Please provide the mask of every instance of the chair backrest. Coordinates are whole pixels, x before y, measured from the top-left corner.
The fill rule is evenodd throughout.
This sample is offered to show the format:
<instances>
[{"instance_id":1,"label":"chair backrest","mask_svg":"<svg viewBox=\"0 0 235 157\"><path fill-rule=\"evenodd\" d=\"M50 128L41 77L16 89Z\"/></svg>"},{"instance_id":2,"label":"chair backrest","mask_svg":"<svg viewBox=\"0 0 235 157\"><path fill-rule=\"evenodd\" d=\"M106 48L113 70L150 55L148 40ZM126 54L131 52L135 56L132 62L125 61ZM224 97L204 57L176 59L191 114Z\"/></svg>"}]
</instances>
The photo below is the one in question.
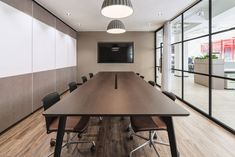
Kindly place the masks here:
<instances>
[{"instance_id":1,"label":"chair backrest","mask_svg":"<svg viewBox=\"0 0 235 157\"><path fill-rule=\"evenodd\" d=\"M70 93L71 92L75 90L76 88L77 90L77 83L75 82L71 82L68 84L69 88Z\"/></svg>"},{"instance_id":2,"label":"chair backrest","mask_svg":"<svg viewBox=\"0 0 235 157\"><path fill-rule=\"evenodd\" d=\"M144 79L144 76L139 76L143 79Z\"/></svg>"},{"instance_id":3,"label":"chair backrest","mask_svg":"<svg viewBox=\"0 0 235 157\"><path fill-rule=\"evenodd\" d=\"M87 77L85 76L80 77L82 78L83 83L87 82Z\"/></svg>"},{"instance_id":4,"label":"chair backrest","mask_svg":"<svg viewBox=\"0 0 235 157\"><path fill-rule=\"evenodd\" d=\"M154 81L148 81L148 83L154 87L156 84Z\"/></svg>"},{"instance_id":5,"label":"chair backrest","mask_svg":"<svg viewBox=\"0 0 235 157\"><path fill-rule=\"evenodd\" d=\"M94 76L93 73L89 73L89 77L92 78Z\"/></svg>"},{"instance_id":6,"label":"chair backrest","mask_svg":"<svg viewBox=\"0 0 235 157\"><path fill-rule=\"evenodd\" d=\"M42 99L43 105L44 110L46 110L53 105L59 101L60 101L60 95L56 92L52 92L54 93L51 93L47 95ZM49 132L49 127L52 122L56 117L45 117L46 123L47 132L49 133L50 131Z\"/></svg>"},{"instance_id":7,"label":"chair backrest","mask_svg":"<svg viewBox=\"0 0 235 157\"><path fill-rule=\"evenodd\" d=\"M174 101L178 98L171 92L163 91L161 92L164 94Z\"/></svg>"}]
</instances>

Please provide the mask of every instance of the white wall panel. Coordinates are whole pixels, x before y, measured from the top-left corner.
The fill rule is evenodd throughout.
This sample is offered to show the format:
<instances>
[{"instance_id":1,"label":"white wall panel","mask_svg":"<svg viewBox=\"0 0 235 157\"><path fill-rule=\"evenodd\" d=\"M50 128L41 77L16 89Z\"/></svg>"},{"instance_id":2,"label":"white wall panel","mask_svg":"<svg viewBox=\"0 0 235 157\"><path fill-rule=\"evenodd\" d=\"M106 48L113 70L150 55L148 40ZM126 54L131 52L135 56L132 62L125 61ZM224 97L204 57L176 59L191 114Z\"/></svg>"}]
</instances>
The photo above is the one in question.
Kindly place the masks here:
<instances>
[{"instance_id":1,"label":"white wall panel","mask_svg":"<svg viewBox=\"0 0 235 157\"><path fill-rule=\"evenodd\" d=\"M32 72L32 17L2 2L0 2L0 17L1 21L0 28L0 78L5 77L23 74Z\"/></svg>"},{"instance_id":2,"label":"white wall panel","mask_svg":"<svg viewBox=\"0 0 235 157\"><path fill-rule=\"evenodd\" d=\"M56 67L57 69L67 67L68 65L68 53L67 53L68 51L66 37L67 37L66 34L63 33L57 30L56 33Z\"/></svg>"},{"instance_id":3,"label":"white wall panel","mask_svg":"<svg viewBox=\"0 0 235 157\"><path fill-rule=\"evenodd\" d=\"M76 66L76 62L77 64L76 60L77 56L76 51L76 40L73 38L69 36L68 35L67 41L68 45L67 43L68 49L68 66Z\"/></svg>"},{"instance_id":4,"label":"white wall panel","mask_svg":"<svg viewBox=\"0 0 235 157\"><path fill-rule=\"evenodd\" d=\"M56 31L54 28L47 25L35 19L33 21L33 72L45 71L55 69L55 56L56 58L55 49L55 35Z\"/></svg>"}]
</instances>

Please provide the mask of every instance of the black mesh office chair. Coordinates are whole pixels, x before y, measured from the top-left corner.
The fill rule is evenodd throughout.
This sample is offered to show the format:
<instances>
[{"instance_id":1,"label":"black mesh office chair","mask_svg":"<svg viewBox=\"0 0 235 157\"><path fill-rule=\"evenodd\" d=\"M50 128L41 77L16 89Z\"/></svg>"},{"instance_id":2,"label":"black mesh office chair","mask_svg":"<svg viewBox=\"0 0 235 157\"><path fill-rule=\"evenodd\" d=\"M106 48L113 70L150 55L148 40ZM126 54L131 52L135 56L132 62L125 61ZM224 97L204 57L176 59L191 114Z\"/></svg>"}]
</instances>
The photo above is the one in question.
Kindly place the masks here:
<instances>
[{"instance_id":1,"label":"black mesh office chair","mask_svg":"<svg viewBox=\"0 0 235 157\"><path fill-rule=\"evenodd\" d=\"M144 79L144 76L139 76L143 79Z\"/></svg>"},{"instance_id":2,"label":"black mesh office chair","mask_svg":"<svg viewBox=\"0 0 235 157\"><path fill-rule=\"evenodd\" d=\"M140 73L135 73L138 75L140 75Z\"/></svg>"},{"instance_id":3,"label":"black mesh office chair","mask_svg":"<svg viewBox=\"0 0 235 157\"><path fill-rule=\"evenodd\" d=\"M89 73L89 77L92 78L94 76L93 73Z\"/></svg>"},{"instance_id":4,"label":"black mesh office chair","mask_svg":"<svg viewBox=\"0 0 235 157\"><path fill-rule=\"evenodd\" d=\"M76 88L77 90L77 83L75 82L71 82L68 84L69 88L70 93L71 92L75 90Z\"/></svg>"},{"instance_id":5,"label":"black mesh office chair","mask_svg":"<svg viewBox=\"0 0 235 157\"><path fill-rule=\"evenodd\" d=\"M131 139L133 139L133 135L142 139L146 140L146 142L140 146L135 149L131 151L129 156L132 157L132 154L136 151L145 146L148 145L154 149L158 157L160 157L160 156L155 146L155 144L159 144L169 146L169 144L157 141L157 132L155 131L167 131L167 126L164 121L160 116L152 116L154 117L148 116L134 116L130 117L131 124L131 128L132 128L134 132L131 133L129 137ZM174 101L175 101L176 97L172 93L164 91L163 92L164 94ZM139 132L149 132L149 137L147 138L137 134ZM151 81L148 83L154 87L156 85L155 82Z\"/></svg>"},{"instance_id":6,"label":"black mesh office chair","mask_svg":"<svg viewBox=\"0 0 235 157\"><path fill-rule=\"evenodd\" d=\"M88 81L87 77L85 76L80 77L82 78L82 82L84 83Z\"/></svg>"},{"instance_id":7,"label":"black mesh office chair","mask_svg":"<svg viewBox=\"0 0 235 157\"><path fill-rule=\"evenodd\" d=\"M149 84L153 86L155 86L157 84L153 81L148 81Z\"/></svg>"},{"instance_id":8,"label":"black mesh office chair","mask_svg":"<svg viewBox=\"0 0 235 157\"><path fill-rule=\"evenodd\" d=\"M94 141L75 141L73 140L76 135L74 137L70 138L70 133L77 133L78 138L79 137L86 131L90 117L84 116L80 117L78 116L74 116L72 117L68 116L66 122L65 131L67 135L67 140L63 141L66 143L61 147L69 146L71 144L87 143L91 143L92 144L91 149L92 151L95 150L95 145ZM60 101L60 95L56 92L49 94L42 99L43 105L44 110L46 110L59 101ZM46 129L48 134L52 132L57 132L59 123L59 118L57 117L45 117L46 123ZM55 144L56 139L51 139L50 144L52 146L56 145ZM55 154L53 153L48 156Z\"/></svg>"}]
</instances>

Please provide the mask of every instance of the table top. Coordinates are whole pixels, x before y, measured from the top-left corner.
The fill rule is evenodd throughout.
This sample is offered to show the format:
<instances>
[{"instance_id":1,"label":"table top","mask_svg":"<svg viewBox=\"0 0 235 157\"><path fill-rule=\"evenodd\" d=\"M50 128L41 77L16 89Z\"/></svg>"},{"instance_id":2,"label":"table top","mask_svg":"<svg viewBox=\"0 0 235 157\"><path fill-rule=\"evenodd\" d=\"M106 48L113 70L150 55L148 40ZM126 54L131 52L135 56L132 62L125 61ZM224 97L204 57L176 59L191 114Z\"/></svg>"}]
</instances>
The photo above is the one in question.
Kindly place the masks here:
<instances>
[{"instance_id":1,"label":"table top","mask_svg":"<svg viewBox=\"0 0 235 157\"><path fill-rule=\"evenodd\" d=\"M155 88L142 79L133 72L98 72L94 77L74 91L68 95L67 95L60 101L51 107L42 114L45 116L111 116L132 116L137 115L160 116L187 116L190 114L188 112L170 99Z\"/></svg>"}]
</instances>

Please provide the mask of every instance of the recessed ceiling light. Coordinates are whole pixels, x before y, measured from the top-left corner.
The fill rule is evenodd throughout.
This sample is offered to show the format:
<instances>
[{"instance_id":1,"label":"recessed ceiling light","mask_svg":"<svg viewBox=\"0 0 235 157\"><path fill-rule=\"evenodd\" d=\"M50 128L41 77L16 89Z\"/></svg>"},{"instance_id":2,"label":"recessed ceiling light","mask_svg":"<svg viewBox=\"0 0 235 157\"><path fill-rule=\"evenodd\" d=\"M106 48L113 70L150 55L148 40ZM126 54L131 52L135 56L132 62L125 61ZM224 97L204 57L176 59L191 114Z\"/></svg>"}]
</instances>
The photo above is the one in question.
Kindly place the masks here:
<instances>
[{"instance_id":1,"label":"recessed ceiling light","mask_svg":"<svg viewBox=\"0 0 235 157\"><path fill-rule=\"evenodd\" d=\"M158 16L163 16L163 13L162 12L158 12L157 15Z\"/></svg>"},{"instance_id":2,"label":"recessed ceiling light","mask_svg":"<svg viewBox=\"0 0 235 157\"><path fill-rule=\"evenodd\" d=\"M66 15L69 16L72 14L69 12L67 12Z\"/></svg>"}]
</instances>

